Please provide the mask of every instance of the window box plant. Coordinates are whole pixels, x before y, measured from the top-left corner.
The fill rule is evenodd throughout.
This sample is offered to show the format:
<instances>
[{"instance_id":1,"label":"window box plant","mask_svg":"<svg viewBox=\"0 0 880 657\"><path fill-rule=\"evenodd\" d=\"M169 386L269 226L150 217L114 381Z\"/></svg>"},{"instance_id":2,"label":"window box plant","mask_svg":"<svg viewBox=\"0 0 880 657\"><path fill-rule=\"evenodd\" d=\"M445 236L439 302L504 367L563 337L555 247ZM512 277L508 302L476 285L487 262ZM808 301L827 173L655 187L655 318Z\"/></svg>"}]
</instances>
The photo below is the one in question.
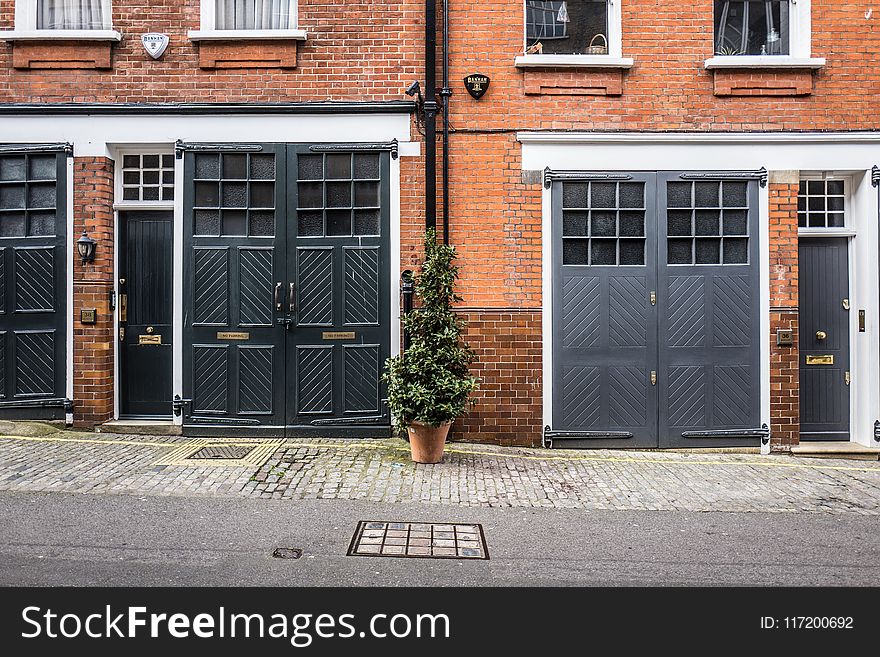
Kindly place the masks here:
<instances>
[{"instance_id":1,"label":"window box plant","mask_svg":"<svg viewBox=\"0 0 880 657\"><path fill-rule=\"evenodd\" d=\"M470 374L469 365L474 361L474 352L461 340L465 323L453 310L454 303L461 300L454 291L459 269L454 263L456 253L453 247L437 243L435 230L429 230L425 237L425 263L414 281L418 306L402 318L403 329L409 334L409 347L400 355L387 360L383 377L388 386L389 407L398 429L408 434L413 461L421 463L438 463L441 459L450 424L464 413L472 402L470 396L477 386L477 379Z\"/></svg>"}]
</instances>

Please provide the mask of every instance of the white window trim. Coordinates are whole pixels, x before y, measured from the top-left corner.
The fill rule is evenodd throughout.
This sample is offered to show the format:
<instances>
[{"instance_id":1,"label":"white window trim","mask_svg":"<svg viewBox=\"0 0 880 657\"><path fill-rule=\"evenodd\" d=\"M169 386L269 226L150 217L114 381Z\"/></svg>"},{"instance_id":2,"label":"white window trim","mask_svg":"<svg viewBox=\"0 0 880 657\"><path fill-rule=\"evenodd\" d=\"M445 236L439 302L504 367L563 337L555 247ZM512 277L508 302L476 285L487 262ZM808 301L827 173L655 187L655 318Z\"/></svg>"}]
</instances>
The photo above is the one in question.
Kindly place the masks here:
<instances>
[{"instance_id":1,"label":"white window trim","mask_svg":"<svg viewBox=\"0 0 880 657\"><path fill-rule=\"evenodd\" d=\"M86 30L71 30L37 29L36 24L36 0L15 0L15 21L13 30L0 31L0 40L5 41L28 40L79 40L102 41L119 41L123 38L121 33L112 29ZM105 15L111 17L112 25L112 0L102 0L103 8Z\"/></svg>"},{"instance_id":2,"label":"white window trim","mask_svg":"<svg viewBox=\"0 0 880 657\"><path fill-rule=\"evenodd\" d=\"M853 182L852 175L838 174L832 171L820 173L801 173L800 181L823 180L842 180L844 184L844 226L837 228L820 228L798 227L798 237L854 237L857 233L852 210L853 202Z\"/></svg>"},{"instance_id":3,"label":"white window trim","mask_svg":"<svg viewBox=\"0 0 880 657\"><path fill-rule=\"evenodd\" d=\"M591 68L631 68L635 61L631 58L623 58L622 53L622 18L620 5L623 0L607 0L608 12L608 55L525 54L515 57L515 66L519 68L542 67ZM524 0L522 4L523 14L523 52L528 46L526 35L526 9Z\"/></svg>"},{"instance_id":4,"label":"white window trim","mask_svg":"<svg viewBox=\"0 0 880 657\"><path fill-rule=\"evenodd\" d=\"M132 200L125 200L123 190L123 159L125 155L141 155L145 154L166 155L175 155L174 145L161 144L163 145L148 145L113 148L111 152L115 164L114 183L114 209L127 211L136 210L165 210L174 208L175 200L156 200L152 201ZM174 193L176 199L179 192L176 175L175 174Z\"/></svg>"},{"instance_id":5,"label":"white window trim","mask_svg":"<svg viewBox=\"0 0 880 657\"><path fill-rule=\"evenodd\" d=\"M811 0L790 0L791 7L789 33L790 55L773 55L769 56L753 55L714 56L706 59L704 65L706 69L735 68L817 69L823 67L827 61L823 58L812 58L811 43ZM715 40L713 15L713 50Z\"/></svg>"},{"instance_id":6,"label":"white window trim","mask_svg":"<svg viewBox=\"0 0 880 657\"><path fill-rule=\"evenodd\" d=\"M219 30L215 28L215 0L200 0L200 29L188 31L188 37L191 41L216 40L277 39L306 40L307 36L306 31L295 27L284 29L246 30ZM290 21L292 26L298 26L298 0L293 0Z\"/></svg>"}]
</instances>

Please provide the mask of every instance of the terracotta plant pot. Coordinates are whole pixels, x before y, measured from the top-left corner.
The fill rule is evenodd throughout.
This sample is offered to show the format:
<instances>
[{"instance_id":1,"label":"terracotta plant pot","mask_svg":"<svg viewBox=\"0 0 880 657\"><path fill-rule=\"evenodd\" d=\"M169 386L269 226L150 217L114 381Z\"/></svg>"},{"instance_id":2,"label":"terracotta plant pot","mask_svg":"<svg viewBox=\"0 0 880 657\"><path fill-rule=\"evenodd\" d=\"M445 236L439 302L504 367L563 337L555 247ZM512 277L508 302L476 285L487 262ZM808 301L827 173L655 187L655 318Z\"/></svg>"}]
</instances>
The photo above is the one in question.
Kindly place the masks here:
<instances>
[{"instance_id":1,"label":"terracotta plant pot","mask_svg":"<svg viewBox=\"0 0 880 657\"><path fill-rule=\"evenodd\" d=\"M407 428L412 459L415 463L434 464L439 463L443 456L444 448L451 422L444 423L438 427L432 427L413 421Z\"/></svg>"}]
</instances>

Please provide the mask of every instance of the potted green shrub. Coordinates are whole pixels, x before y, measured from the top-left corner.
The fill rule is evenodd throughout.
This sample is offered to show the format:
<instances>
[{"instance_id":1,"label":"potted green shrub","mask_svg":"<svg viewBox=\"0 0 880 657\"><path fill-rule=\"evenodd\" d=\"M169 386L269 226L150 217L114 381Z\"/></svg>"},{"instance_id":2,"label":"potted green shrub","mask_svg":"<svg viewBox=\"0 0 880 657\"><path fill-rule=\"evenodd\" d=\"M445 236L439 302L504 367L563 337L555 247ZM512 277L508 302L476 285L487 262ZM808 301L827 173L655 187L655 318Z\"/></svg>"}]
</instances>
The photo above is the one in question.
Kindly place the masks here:
<instances>
[{"instance_id":1,"label":"potted green shrub","mask_svg":"<svg viewBox=\"0 0 880 657\"><path fill-rule=\"evenodd\" d=\"M402 318L403 329L409 334L409 345L405 352L386 361L383 378L388 385L388 404L398 429L407 432L413 460L419 463L436 463L441 460L446 439L451 423L465 413L471 401L470 396L477 386L477 379L470 374L469 365L474 361L474 352L461 340L465 323L453 310L454 303L460 300L454 290L459 268L453 263L457 256L453 247L437 243L436 234L432 228L425 235L425 262L415 281L416 307Z\"/></svg>"}]
</instances>

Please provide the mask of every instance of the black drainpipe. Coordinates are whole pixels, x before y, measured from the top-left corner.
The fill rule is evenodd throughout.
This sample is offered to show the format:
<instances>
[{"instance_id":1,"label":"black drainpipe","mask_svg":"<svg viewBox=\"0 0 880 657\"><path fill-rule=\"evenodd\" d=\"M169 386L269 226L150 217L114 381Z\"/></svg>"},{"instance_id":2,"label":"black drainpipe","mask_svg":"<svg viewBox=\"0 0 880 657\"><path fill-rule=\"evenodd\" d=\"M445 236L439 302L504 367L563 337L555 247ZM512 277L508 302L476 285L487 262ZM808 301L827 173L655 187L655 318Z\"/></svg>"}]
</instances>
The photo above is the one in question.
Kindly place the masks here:
<instances>
[{"instance_id":1,"label":"black drainpipe","mask_svg":"<svg viewBox=\"0 0 880 657\"><path fill-rule=\"evenodd\" d=\"M443 51L442 86L440 93L443 105L443 151L442 174L443 222L443 243L449 245L449 133L449 104L452 91L449 85L449 19L448 0L443 0L443 23L442 46Z\"/></svg>"},{"instance_id":2,"label":"black drainpipe","mask_svg":"<svg viewBox=\"0 0 880 657\"><path fill-rule=\"evenodd\" d=\"M425 60L426 76L424 108L425 124L425 220L426 229L436 228L436 115L438 108L436 95L436 0L426 0L425 9Z\"/></svg>"}]
</instances>

